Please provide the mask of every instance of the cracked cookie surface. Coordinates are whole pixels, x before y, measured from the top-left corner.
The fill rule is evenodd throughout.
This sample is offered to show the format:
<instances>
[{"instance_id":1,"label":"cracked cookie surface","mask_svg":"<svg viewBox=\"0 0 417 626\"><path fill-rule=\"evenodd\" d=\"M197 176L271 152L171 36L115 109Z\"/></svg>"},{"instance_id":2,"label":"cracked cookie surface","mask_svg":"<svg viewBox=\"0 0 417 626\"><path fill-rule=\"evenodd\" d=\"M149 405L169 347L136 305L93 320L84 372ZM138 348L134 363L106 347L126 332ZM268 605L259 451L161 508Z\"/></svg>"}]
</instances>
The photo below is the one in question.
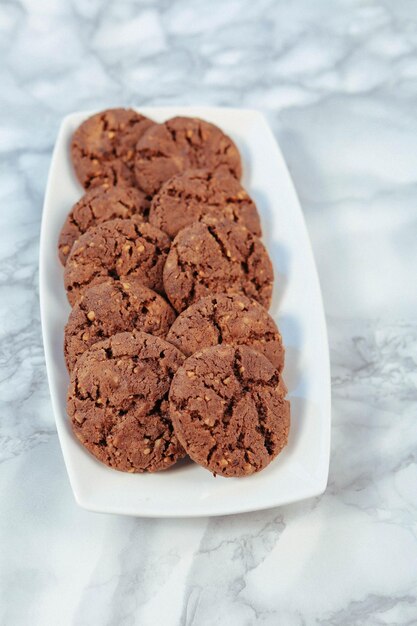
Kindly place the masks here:
<instances>
[{"instance_id":1,"label":"cracked cookie surface","mask_svg":"<svg viewBox=\"0 0 417 626\"><path fill-rule=\"evenodd\" d=\"M186 454L175 434L169 414L168 393L173 375L184 360L184 356L173 346L162 339L140 332L135 331L131 333L120 333L93 346L80 357L72 373L67 400L67 409L73 431L82 444L99 460L112 468L127 472L155 472L169 467Z\"/></svg>"},{"instance_id":2,"label":"cracked cookie surface","mask_svg":"<svg viewBox=\"0 0 417 626\"><path fill-rule=\"evenodd\" d=\"M262 242L246 228L227 219L219 219L207 215L203 219L181 230L173 241L163 272L164 288L171 303L179 313L202 297L216 293L240 293L257 301L266 308L270 306L272 294L273 274L272 263Z\"/></svg>"},{"instance_id":3,"label":"cracked cookie surface","mask_svg":"<svg viewBox=\"0 0 417 626\"><path fill-rule=\"evenodd\" d=\"M156 124L147 130L136 146L135 173L137 184L145 193L153 195L161 188L162 184L173 176L183 172L188 169L206 168L212 170L223 167L239 180L242 173L240 154L232 139L224 133L216 126L197 118L175 117L161 124Z\"/></svg>"},{"instance_id":4,"label":"cracked cookie surface","mask_svg":"<svg viewBox=\"0 0 417 626\"><path fill-rule=\"evenodd\" d=\"M277 369L261 354L246 346L235 347L222 345L205 349L188 358L175 374L169 394L170 414L178 439L193 460L214 473L229 477L247 476L265 468L287 444L290 424L290 406L284 395L285 389Z\"/></svg>"},{"instance_id":5,"label":"cracked cookie surface","mask_svg":"<svg viewBox=\"0 0 417 626\"><path fill-rule=\"evenodd\" d=\"M162 296L134 280L117 281L108 278L105 282L93 286L86 290L72 309L65 329L64 342L64 353L68 371L72 370L78 358L92 345L117 333L136 329L152 335L165 337L175 318L175 312Z\"/></svg>"},{"instance_id":6,"label":"cracked cookie surface","mask_svg":"<svg viewBox=\"0 0 417 626\"><path fill-rule=\"evenodd\" d=\"M65 265L73 244L78 238L90 228L116 218L127 219L133 215L142 216L145 222L149 211L150 202L143 192L132 187L117 186L105 189L98 187L87 191L84 195L73 207L68 215L61 231L58 243L58 251L61 264Z\"/></svg>"},{"instance_id":7,"label":"cracked cookie surface","mask_svg":"<svg viewBox=\"0 0 417 626\"><path fill-rule=\"evenodd\" d=\"M120 183L131 186L135 184L134 171L135 146L146 130L152 126L155 122L131 109L116 108L103 111L92 116L83 122L74 133L71 142L71 157L75 172L82 186L86 189L98 186L110 187Z\"/></svg>"},{"instance_id":8,"label":"cracked cookie surface","mask_svg":"<svg viewBox=\"0 0 417 626\"><path fill-rule=\"evenodd\" d=\"M137 280L146 286L160 293L163 291L162 275L165 262L170 246L170 240L167 235L150 224L142 222L140 216L134 216L130 219L117 219L111 220L90 229L77 240L73 246L64 269L64 282L69 302L73 305L88 287L104 282L107 278Z\"/></svg>"},{"instance_id":9,"label":"cracked cookie surface","mask_svg":"<svg viewBox=\"0 0 417 626\"><path fill-rule=\"evenodd\" d=\"M166 339L175 346L188 357L198 351L208 347L223 344L235 346L240 345L246 345L253 348L263 354L281 373L284 363L284 349L281 336L274 321L267 311L259 303L244 296L235 294L218 294L203 298L182 312L173 323L167 335Z\"/></svg>"},{"instance_id":10,"label":"cracked cookie surface","mask_svg":"<svg viewBox=\"0 0 417 626\"><path fill-rule=\"evenodd\" d=\"M165 232L172 238L183 228L200 219L205 215L215 215L229 219L246 227L257 236L261 236L261 227L259 215L255 204L246 191L235 177L224 171L212 173L208 170L190 170L173 177L166 182L152 200L148 221Z\"/></svg>"}]
</instances>

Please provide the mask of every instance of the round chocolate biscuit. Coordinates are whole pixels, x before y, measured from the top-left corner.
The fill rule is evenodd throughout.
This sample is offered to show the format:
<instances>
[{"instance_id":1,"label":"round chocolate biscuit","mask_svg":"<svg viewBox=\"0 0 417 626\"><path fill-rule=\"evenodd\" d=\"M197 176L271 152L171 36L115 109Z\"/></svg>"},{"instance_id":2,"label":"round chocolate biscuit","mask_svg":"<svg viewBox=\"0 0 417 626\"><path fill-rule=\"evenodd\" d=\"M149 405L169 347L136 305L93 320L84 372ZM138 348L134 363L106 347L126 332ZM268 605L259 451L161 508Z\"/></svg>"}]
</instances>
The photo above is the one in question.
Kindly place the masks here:
<instances>
[{"instance_id":1,"label":"round chocolate biscuit","mask_svg":"<svg viewBox=\"0 0 417 626\"><path fill-rule=\"evenodd\" d=\"M98 186L110 187L120 183L131 186L135 184L134 169L135 146L146 130L153 125L153 121L131 109L116 108L106 110L91 116L80 125L74 133L71 142L71 157L75 172L82 186L86 189Z\"/></svg>"},{"instance_id":2,"label":"round chocolate biscuit","mask_svg":"<svg viewBox=\"0 0 417 626\"><path fill-rule=\"evenodd\" d=\"M86 290L72 309L65 329L64 340L64 352L68 371L72 370L78 358L92 345L117 333L136 329L152 335L165 337L175 318L175 312L162 296L134 280L118 281L109 278L106 282L93 286Z\"/></svg>"},{"instance_id":3,"label":"round chocolate biscuit","mask_svg":"<svg viewBox=\"0 0 417 626\"><path fill-rule=\"evenodd\" d=\"M281 372L283 368L285 351L282 342L282 338L274 321L267 311L258 303L242 295L234 294L216 294L201 299L181 313L171 327L165 338L187 356L208 347L223 344L235 346L244 345L251 347L261 353Z\"/></svg>"},{"instance_id":4,"label":"round chocolate biscuit","mask_svg":"<svg viewBox=\"0 0 417 626\"><path fill-rule=\"evenodd\" d=\"M227 170L236 178L240 179L242 171L241 161L238 149L230 137L221 131L217 126L197 118L175 117L162 124L151 126L138 142L136 149L135 168L135 173L137 184L146 194L153 195L161 188L162 184L173 176L189 169L206 168L212 170L220 168Z\"/></svg>"},{"instance_id":5,"label":"round chocolate biscuit","mask_svg":"<svg viewBox=\"0 0 417 626\"><path fill-rule=\"evenodd\" d=\"M86 192L82 198L75 204L68 215L61 231L58 243L58 251L61 264L65 265L73 244L80 236L90 228L104 222L117 218L127 219L134 215L142 216L146 222L150 204L148 198L138 189L131 187L118 186L106 188L94 188Z\"/></svg>"},{"instance_id":6,"label":"round chocolate biscuit","mask_svg":"<svg viewBox=\"0 0 417 626\"><path fill-rule=\"evenodd\" d=\"M255 204L238 180L227 172L217 172L212 173L208 170L189 170L173 177L166 182L152 200L148 221L165 232L172 238L183 228L200 219L205 215L214 215L227 218L246 227L257 236L261 236L261 227L259 215Z\"/></svg>"},{"instance_id":7,"label":"round chocolate biscuit","mask_svg":"<svg viewBox=\"0 0 417 626\"><path fill-rule=\"evenodd\" d=\"M164 268L163 279L166 293L171 303L179 313L204 296L217 293L240 293L257 301L265 307L269 308L272 295L273 273L272 263L266 250L261 241L247 229L226 219L219 219L207 215L202 220L182 229L174 239Z\"/></svg>"},{"instance_id":8,"label":"round chocolate biscuit","mask_svg":"<svg viewBox=\"0 0 417 626\"><path fill-rule=\"evenodd\" d=\"M215 474L230 477L246 476L262 470L277 456L287 443L290 423L290 405L285 399L285 388L281 385L279 372L264 355L246 346L237 347L222 345L204 349L188 358L177 371L173 379L169 395L171 417L176 435L186 451L192 459Z\"/></svg>"},{"instance_id":9,"label":"round chocolate biscuit","mask_svg":"<svg viewBox=\"0 0 417 626\"><path fill-rule=\"evenodd\" d=\"M168 393L173 375L184 359L183 355L173 346L162 339L145 333L135 331L131 333L119 333L104 341L95 344L79 358L72 372L67 401L67 409L73 431L83 446L101 462L115 469L127 472L153 472L168 468L185 454L175 434L169 414Z\"/></svg>"},{"instance_id":10,"label":"round chocolate biscuit","mask_svg":"<svg viewBox=\"0 0 417 626\"><path fill-rule=\"evenodd\" d=\"M146 286L160 293L163 291L162 277L163 269L170 246L170 239L166 234L148 223L141 222L141 218L134 216L130 219L117 219L111 220L90 229L77 240L73 246L64 269L64 282L69 302L73 305L88 287L104 282L108 277L124 281L136 279Z\"/></svg>"}]
</instances>

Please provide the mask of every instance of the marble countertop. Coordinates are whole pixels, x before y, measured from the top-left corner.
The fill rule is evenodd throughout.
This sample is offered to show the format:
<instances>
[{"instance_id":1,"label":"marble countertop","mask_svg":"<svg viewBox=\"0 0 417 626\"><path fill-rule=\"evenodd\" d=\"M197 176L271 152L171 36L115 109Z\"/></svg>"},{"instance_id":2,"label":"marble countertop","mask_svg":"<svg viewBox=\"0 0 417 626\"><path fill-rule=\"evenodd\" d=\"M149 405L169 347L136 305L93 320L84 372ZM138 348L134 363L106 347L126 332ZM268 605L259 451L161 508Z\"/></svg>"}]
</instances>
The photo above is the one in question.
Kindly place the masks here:
<instances>
[{"instance_id":1,"label":"marble countertop","mask_svg":"<svg viewBox=\"0 0 417 626\"><path fill-rule=\"evenodd\" d=\"M129 626L179 625L210 626L215 624L280 626L327 625L417 625L417 291L416 287L417 257L417 6L409 0L386 1L232 0L160 2L56 0L13 0L0 4L1 89L0 94L0 380L0 581L0 623L10 626L88 625ZM46 380L39 319L37 263L41 209L51 152L61 118L69 111L118 105L170 104L174 103L257 107L266 113L287 159L304 210L319 269L330 336L333 394L332 454L328 489L322 497L268 511L214 519L182 520L146 520L91 514L78 508L72 496L56 434Z\"/></svg>"}]
</instances>

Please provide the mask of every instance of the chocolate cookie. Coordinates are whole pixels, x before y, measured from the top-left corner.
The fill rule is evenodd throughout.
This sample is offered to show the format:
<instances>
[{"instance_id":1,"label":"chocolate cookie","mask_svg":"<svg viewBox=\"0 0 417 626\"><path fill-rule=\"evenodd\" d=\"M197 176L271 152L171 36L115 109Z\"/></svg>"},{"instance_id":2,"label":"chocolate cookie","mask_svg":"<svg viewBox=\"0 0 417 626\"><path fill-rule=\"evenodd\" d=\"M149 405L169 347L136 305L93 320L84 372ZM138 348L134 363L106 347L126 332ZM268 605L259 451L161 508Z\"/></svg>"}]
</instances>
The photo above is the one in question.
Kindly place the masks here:
<instances>
[{"instance_id":1,"label":"chocolate cookie","mask_svg":"<svg viewBox=\"0 0 417 626\"><path fill-rule=\"evenodd\" d=\"M207 168L211 170L223 167L240 180L242 170L240 156L236 146L232 140L214 125L196 118L175 117L163 123L149 128L137 144L135 164L135 173L138 186L148 194L154 195L169 178L188 169Z\"/></svg>"},{"instance_id":2,"label":"chocolate cookie","mask_svg":"<svg viewBox=\"0 0 417 626\"><path fill-rule=\"evenodd\" d=\"M117 218L129 218L133 215L142 216L146 222L150 204L146 196L139 190L132 187L116 186L105 189L100 187L91 189L75 204L68 216L61 231L58 244L58 249L60 261L64 265L74 242L85 232L90 228L104 222Z\"/></svg>"},{"instance_id":3,"label":"chocolate cookie","mask_svg":"<svg viewBox=\"0 0 417 626\"><path fill-rule=\"evenodd\" d=\"M187 227L180 231L174 240L164 268L163 279L166 293L171 303L177 311L181 312L202 297L216 293L240 293L260 302L265 308L269 308L272 294L273 272L272 264L267 252L260 240L244 227L225 219L217 219L211 216L205 216L202 220Z\"/></svg>"},{"instance_id":4,"label":"chocolate cookie","mask_svg":"<svg viewBox=\"0 0 417 626\"><path fill-rule=\"evenodd\" d=\"M78 239L73 246L67 261L64 272L64 282L69 301L73 306L77 300L90 286L104 282L109 276L115 279L121 279L124 283L127 278L140 280L143 284L158 292L163 292L162 275L164 265L170 246L170 240L167 235L150 224L141 222L136 215L129 219L115 219L91 228Z\"/></svg>"},{"instance_id":5,"label":"chocolate cookie","mask_svg":"<svg viewBox=\"0 0 417 626\"><path fill-rule=\"evenodd\" d=\"M180 314L173 324L165 338L187 356L189 356L202 349L220 344L225 344L234 346L245 345L251 347L261 353L281 372L284 364L284 349L281 336L273 319L260 304L242 295L233 295L219 294L203 298Z\"/></svg>"},{"instance_id":6,"label":"chocolate cookie","mask_svg":"<svg viewBox=\"0 0 417 626\"><path fill-rule=\"evenodd\" d=\"M168 394L172 377L185 358L175 347L160 338L135 331L131 333L120 333L94 345L79 358L72 373L68 394L67 409L74 433L80 441L98 460L115 469L128 472L153 472L168 468L185 454L174 432L169 413Z\"/></svg>"},{"instance_id":7,"label":"chocolate cookie","mask_svg":"<svg viewBox=\"0 0 417 626\"><path fill-rule=\"evenodd\" d=\"M68 322L65 328L64 351L67 367L71 371L80 355L97 342L123 331L131 331L135 329L157 336L165 337L175 318L174 311L164 298L135 280L117 281L109 278L106 282L93 286L86 290L75 305L70 314Z\"/></svg>"},{"instance_id":8,"label":"chocolate cookie","mask_svg":"<svg viewBox=\"0 0 417 626\"><path fill-rule=\"evenodd\" d=\"M154 197L152 201L149 217L149 221L173 238L183 228L200 219L205 215L214 215L227 218L246 227L257 236L261 235L260 219L255 204L235 177L224 171L212 173L208 170L189 170L168 180Z\"/></svg>"},{"instance_id":9,"label":"chocolate cookie","mask_svg":"<svg viewBox=\"0 0 417 626\"><path fill-rule=\"evenodd\" d=\"M92 116L80 125L73 135L71 145L71 157L77 177L85 189L98 186L110 187L117 184L134 185L135 181L133 172L135 152L135 146L146 130L155 123L131 109L116 108L103 111Z\"/></svg>"},{"instance_id":10,"label":"chocolate cookie","mask_svg":"<svg viewBox=\"0 0 417 626\"><path fill-rule=\"evenodd\" d=\"M285 399L278 371L266 357L249 347L216 346L203 350L188 358L177 371L173 379L169 396L171 417L177 437L191 458L214 473L229 477L245 476L264 469L279 453L287 443L290 421L289 403Z\"/></svg>"}]
</instances>

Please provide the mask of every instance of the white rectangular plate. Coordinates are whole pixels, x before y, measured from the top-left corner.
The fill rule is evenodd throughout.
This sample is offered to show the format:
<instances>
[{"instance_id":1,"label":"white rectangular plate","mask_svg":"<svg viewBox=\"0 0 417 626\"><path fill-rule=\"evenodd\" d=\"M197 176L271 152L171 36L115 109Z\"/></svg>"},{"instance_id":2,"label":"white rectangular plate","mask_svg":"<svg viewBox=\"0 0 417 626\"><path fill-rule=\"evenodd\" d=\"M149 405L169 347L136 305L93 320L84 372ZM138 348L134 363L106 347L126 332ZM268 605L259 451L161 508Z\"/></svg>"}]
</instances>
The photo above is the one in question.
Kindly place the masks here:
<instances>
[{"instance_id":1,"label":"white rectangular plate","mask_svg":"<svg viewBox=\"0 0 417 626\"><path fill-rule=\"evenodd\" d=\"M203 107L144 107L139 111L159 122L177 115L200 117L217 125L233 138L241 152L244 166L243 184L255 200L260 212L265 242L273 262L275 273L274 297L271 312L281 330L286 348L285 381L288 387L292 419L288 446L263 472L243 479L215 477L195 464L181 464L173 469L155 474L126 474L107 468L85 451L73 435L66 414L66 394L69 380L63 357L63 330L70 310L63 286L63 273L57 255L58 236L67 213L83 192L73 173L69 155L69 146L72 133L91 112L74 113L63 119L53 154L43 209L40 250L40 297L43 337L49 385L59 438L74 495L79 505L92 511L154 517L214 516L268 508L319 495L325 490L328 475L330 434L330 377L328 347L324 314L317 272L301 209L286 164L263 114L252 110Z\"/></svg>"}]
</instances>

